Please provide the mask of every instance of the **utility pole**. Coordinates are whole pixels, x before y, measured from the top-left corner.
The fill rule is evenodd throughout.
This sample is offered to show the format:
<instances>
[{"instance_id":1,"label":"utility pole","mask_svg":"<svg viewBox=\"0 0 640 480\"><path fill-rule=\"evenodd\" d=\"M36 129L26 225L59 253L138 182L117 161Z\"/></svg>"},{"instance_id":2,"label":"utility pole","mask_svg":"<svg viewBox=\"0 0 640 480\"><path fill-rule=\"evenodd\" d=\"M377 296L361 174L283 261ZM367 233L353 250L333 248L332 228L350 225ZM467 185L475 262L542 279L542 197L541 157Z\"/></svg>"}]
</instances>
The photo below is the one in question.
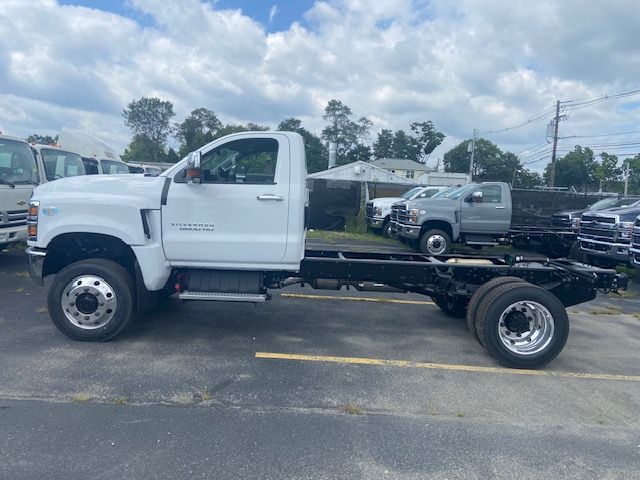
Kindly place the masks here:
<instances>
[{"instance_id":1,"label":"utility pole","mask_svg":"<svg viewBox=\"0 0 640 480\"><path fill-rule=\"evenodd\" d=\"M627 159L625 172L624 175L625 180L624 189L624 194L626 197L628 190L629 170L629 160Z\"/></svg>"},{"instance_id":2,"label":"utility pole","mask_svg":"<svg viewBox=\"0 0 640 480\"><path fill-rule=\"evenodd\" d=\"M555 179L556 157L556 152L558 140L558 131L560 116L559 114L560 110L560 102L558 99L556 105L556 110L554 122L554 136L552 153L550 170L549 181L549 186L554 188Z\"/></svg>"},{"instance_id":3,"label":"utility pole","mask_svg":"<svg viewBox=\"0 0 640 480\"><path fill-rule=\"evenodd\" d=\"M473 180L473 168L475 156L475 145L477 134L477 129L474 129L473 134L472 140L470 145L468 145L468 151L470 151L471 155L470 154L469 173L469 182L471 183Z\"/></svg>"}]
</instances>

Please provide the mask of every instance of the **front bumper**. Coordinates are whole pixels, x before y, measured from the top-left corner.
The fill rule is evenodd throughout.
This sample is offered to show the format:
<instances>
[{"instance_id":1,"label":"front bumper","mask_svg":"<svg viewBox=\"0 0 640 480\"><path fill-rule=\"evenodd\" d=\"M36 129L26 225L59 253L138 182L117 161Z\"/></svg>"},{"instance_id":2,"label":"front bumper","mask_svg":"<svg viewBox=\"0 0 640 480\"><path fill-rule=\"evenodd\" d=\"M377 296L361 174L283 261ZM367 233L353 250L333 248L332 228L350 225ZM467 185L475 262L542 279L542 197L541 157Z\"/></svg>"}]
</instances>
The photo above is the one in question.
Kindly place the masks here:
<instances>
[{"instance_id":1,"label":"front bumper","mask_svg":"<svg viewBox=\"0 0 640 480\"><path fill-rule=\"evenodd\" d=\"M27 247L26 252L28 257L29 267L29 272L30 276L35 283L39 285L44 285L43 274L43 266L45 258L47 254L46 250L33 247Z\"/></svg>"},{"instance_id":2,"label":"front bumper","mask_svg":"<svg viewBox=\"0 0 640 480\"><path fill-rule=\"evenodd\" d=\"M630 259L634 265L636 265L640 266L640 248L639 248L635 245L629 250L630 252Z\"/></svg>"},{"instance_id":3,"label":"front bumper","mask_svg":"<svg viewBox=\"0 0 640 480\"><path fill-rule=\"evenodd\" d=\"M396 223L395 228L398 236L410 239L417 239L420 237L421 227L418 225L411 225Z\"/></svg>"},{"instance_id":4,"label":"front bumper","mask_svg":"<svg viewBox=\"0 0 640 480\"><path fill-rule=\"evenodd\" d=\"M581 250L589 254L605 258L613 259L620 262L627 263L631 261L629 254L630 248L630 244L609 242L605 242L582 237L578 237L578 240Z\"/></svg>"},{"instance_id":5,"label":"front bumper","mask_svg":"<svg viewBox=\"0 0 640 480\"><path fill-rule=\"evenodd\" d=\"M26 226L22 226L18 227L13 227L0 230L0 245L3 245L18 242L25 241L27 238L27 231Z\"/></svg>"},{"instance_id":6,"label":"front bumper","mask_svg":"<svg viewBox=\"0 0 640 480\"><path fill-rule=\"evenodd\" d=\"M368 226L372 228L382 228L384 223L385 218L373 217L365 217L365 221Z\"/></svg>"}]
</instances>

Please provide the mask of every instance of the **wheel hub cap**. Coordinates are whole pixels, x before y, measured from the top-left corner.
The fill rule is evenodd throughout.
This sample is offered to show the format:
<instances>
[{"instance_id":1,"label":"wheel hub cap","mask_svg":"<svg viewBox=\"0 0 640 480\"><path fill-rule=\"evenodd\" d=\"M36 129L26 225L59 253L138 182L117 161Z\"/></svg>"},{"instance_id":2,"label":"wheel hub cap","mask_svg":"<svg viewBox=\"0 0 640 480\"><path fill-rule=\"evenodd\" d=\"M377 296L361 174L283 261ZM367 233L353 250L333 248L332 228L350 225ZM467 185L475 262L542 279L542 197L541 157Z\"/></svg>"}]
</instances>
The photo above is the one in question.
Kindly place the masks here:
<instances>
[{"instance_id":1,"label":"wheel hub cap","mask_svg":"<svg viewBox=\"0 0 640 480\"><path fill-rule=\"evenodd\" d=\"M439 235L434 235L427 240L427 246L430 253L437 254L442 253L445 249L446 243L443 237Z\"/></svg>"},{"instance_id":2,"label":"wheel hub cap","mask_svg":"<svg viewBox=\"0 0 640 480\"><path fill-rule=\"evenodd\" d=\"M553 317L548 309L540 303L531 301L521 301L508 306L501 314L498 325L498 336L502 344L509 350L520 355L531 355L543 351L549 344L554 336L555 326Z\"/></svg>"},{"instance_id":3,"label":"wheel hub cap","mask_svg":"<svg viewBox=\"0 0 640 480\"><path fill-rule=\"evenodd\" d=\"M62 309L67 319L76 327L89 330L103 327L109 323L114 316L117 306L117 299L114 290L103 278L92 275L83 275L75 278L65 287L61 300Z\"/></svg>"}]
</instances>

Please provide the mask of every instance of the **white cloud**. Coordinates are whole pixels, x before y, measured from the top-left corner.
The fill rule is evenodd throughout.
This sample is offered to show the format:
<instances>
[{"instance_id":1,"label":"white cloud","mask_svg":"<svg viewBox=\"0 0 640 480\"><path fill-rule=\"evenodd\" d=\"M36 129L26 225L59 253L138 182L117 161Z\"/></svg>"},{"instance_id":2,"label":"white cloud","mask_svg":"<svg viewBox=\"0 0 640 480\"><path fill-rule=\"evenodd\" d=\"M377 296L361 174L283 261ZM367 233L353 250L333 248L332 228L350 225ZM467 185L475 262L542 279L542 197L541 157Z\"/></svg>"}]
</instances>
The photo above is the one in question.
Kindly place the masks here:
<instances>
[{"instance_id":1,"label":"white cloud","mask_svg":"<svg viewBox=\"0 0 640 480\"><path fill-rule=\"evenodd\" d=\"M389 3L376 0L345 0L317 1L305 16L305 23L294 23L287 30L273 33L238 10L219 10L214 2L130 0L131 5L153 20L153 25L144 27L129 18L93 9L59 5L53 0L1 0L0 19L0 125L16 134L55 133L64 125L89 130L123 148L129 138L119 113L131 99L152 95L173 101L179 120L201 105L215 110L224 121L265 123L274 126L286 116L296 116L317 133L323 128L322 109L328 100L335 97L350 106L357 116L366 115L374 120L376 128L407 128L411 121L431 120L449 137L433 156L438 156L474 130L495 130L524 121L552 107L556 99L590 98L640 87L640 59L636 33L640 4L635 0L621 0L602 5L574 0L559 2L507 2L496 0L403 0ZM640 121L640 109L617 101L572 112L560 130L575 134L621 131ZM544 120L516 130L488 137L503 147L517 152L545 140ZM277 4L270 9L270 22L278 12Z\"/></svg>"},{"instance_id":2,"label":"white cloud","mask_svg":"<svg viewBox=\"0 0 640 480\"><path fill-rule=\"evenodd\" d=\"M273 21L276 16L278 12L278 6L279 5L275 4L270 8L268 20L270 24Z\"/></svg>"}]
</instances>

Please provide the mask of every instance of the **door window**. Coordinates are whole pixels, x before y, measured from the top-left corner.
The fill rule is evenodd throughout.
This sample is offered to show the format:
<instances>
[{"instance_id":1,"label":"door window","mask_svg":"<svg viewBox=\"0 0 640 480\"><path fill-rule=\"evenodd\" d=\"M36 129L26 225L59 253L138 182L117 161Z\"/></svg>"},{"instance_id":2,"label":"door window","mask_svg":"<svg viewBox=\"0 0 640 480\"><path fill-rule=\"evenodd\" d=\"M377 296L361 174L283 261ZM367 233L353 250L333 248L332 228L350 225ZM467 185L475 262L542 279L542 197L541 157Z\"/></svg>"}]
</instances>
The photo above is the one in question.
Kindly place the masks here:
<instances>
[{"instance_id":1,"label":"door window","mask_svg":"<svg viewBox=\"0 0 640 480\"><path fill-rule=\"evenodd\" d=\"M253 138L231 141L203 154L201 158L202 183L262 184L275 184L275 172L277 164L278 144L277 140L268 138ZM183 172L181 176L185 177Z\"/></svg>"},{"instance_id":2,"label":"door window","mask_svg":"<svg viewBox=\"0 0 640 480\"><path fill-rule=\"evenodd\" d=\"M483 196L482 199L482 203L502 203L501 194L501 187L498 185L488 185L480 188L478 191L481 191Z\"/></svg>"}]
</instances>

